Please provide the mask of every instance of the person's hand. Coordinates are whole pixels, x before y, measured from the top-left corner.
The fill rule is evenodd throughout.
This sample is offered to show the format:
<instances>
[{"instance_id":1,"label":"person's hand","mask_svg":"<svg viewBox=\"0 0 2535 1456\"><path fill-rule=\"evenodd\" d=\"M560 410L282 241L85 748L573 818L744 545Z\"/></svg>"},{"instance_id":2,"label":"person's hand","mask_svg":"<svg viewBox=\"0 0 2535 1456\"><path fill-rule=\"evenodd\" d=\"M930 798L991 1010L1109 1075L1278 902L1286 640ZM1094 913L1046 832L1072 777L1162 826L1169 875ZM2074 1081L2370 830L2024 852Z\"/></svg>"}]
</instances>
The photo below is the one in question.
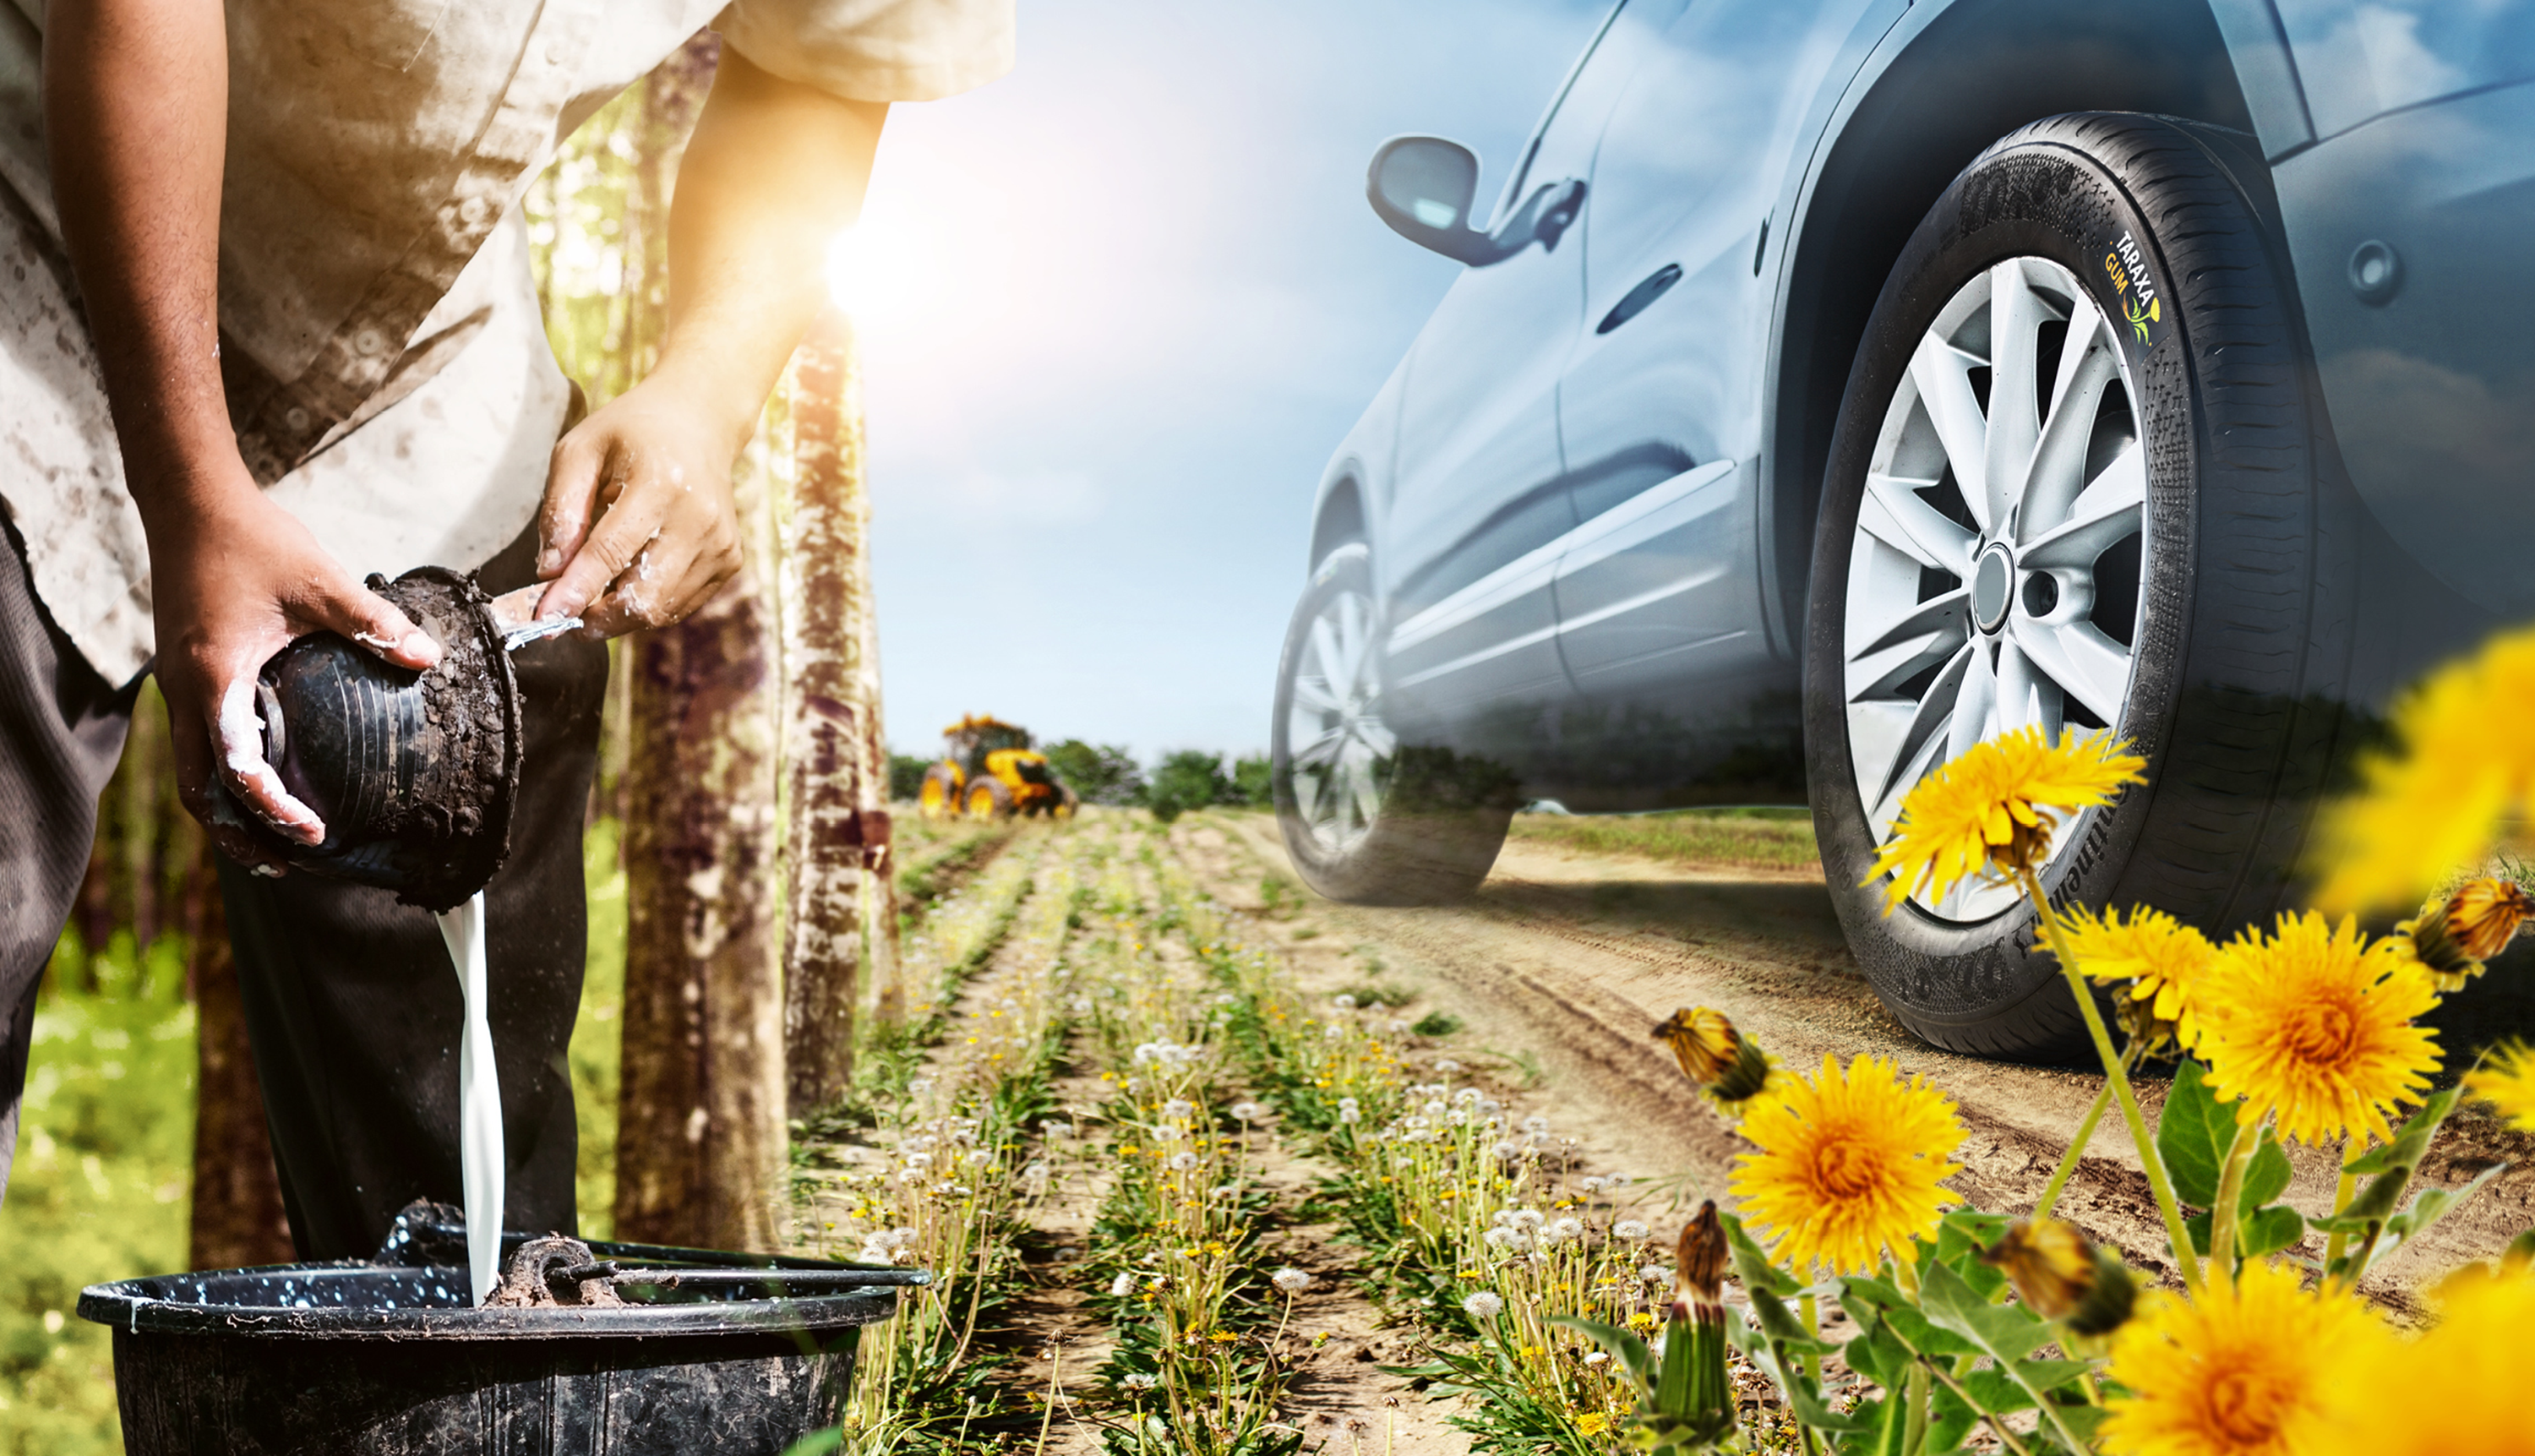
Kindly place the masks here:
<instances>
[{"instance_id":1,"label":"person's hand","mask_svg":"<svg viewBox=\"0 0 2535 1456\"><path fill-rule=\"evenodd\" d=\"M177 521L155 523L151 538L157 678L168 709L180 798L229 855L269 873L281 867L237 825L216 822L210 788L215 771L241 804L283 836L309 845L323 841L326 826L310 807L288 792L265 757L255 688L261 666L298 636L321 630L337 631L402 667L425 669L440 662L441 646L330 555L292 515L268 499L233 460L220 465L224 479L180 492L201 504Z\"/></svg>"},{"instance_id":2,"label":"person's hand","mask_svg":"<svg viewBox=\"0 0 2535 1456\"><path fill-rule=\"evenodd\" d=\"M550 581L533 614L540 617L580 615L592 635L607 637L677 622L710 600L741 567L740 535L732 499L731 469L741 441L714 410L659 373L591 414L555 446L539 525L538 576Z\"/></svg>"}]
</instances>

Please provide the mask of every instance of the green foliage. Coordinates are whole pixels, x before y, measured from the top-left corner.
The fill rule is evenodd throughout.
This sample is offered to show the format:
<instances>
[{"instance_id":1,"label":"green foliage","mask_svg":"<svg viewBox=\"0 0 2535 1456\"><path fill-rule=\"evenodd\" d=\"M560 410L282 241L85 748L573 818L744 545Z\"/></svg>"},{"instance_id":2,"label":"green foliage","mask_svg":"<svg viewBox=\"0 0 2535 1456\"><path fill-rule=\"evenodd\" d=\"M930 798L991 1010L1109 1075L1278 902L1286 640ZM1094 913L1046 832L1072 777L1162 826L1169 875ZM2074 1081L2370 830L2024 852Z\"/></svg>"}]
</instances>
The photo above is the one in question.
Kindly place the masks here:
<instances>
[{"instance_id":1,"label":"green foliage","mask_svg":"<svg viewBox=\"0 0 2535 1456\"><path fill-rule=\"evenodd\" d=\"M1186 811L1219 804L1240 802L1236 787L1225 771L1220 754L1198 750L1183 750L1167 754L1152 772L1144 801L1156 818L1167 824Z\"/></svg>"},{"instance_id":2,"label":"green foliage","mask_svg":"<svg viewBox=\"0 0 2535 1456\"><path fill-rule=\"evenodd\" d=\"M80 1288L90 1284L182 1269L185 1264L196 1060L194 1011L183 999L184 946L176 936L160 936L146 955L135 955L129 935L120 932L93 958L67 933L55 955L38 1004L15 1166L0 1210L0 1452L10 1456L98 1456L120 1450L109 1333L72 1313Z\"/></svg>"},{"instance_id":3,"label":"green foliage","mask_svg":"<svg viewBox=\"0 0 2535 1456\"><path fill-rule=\"evenodd\" d=\"M1128 749L1118 745L1097 745L1074 737L1048 745L1043 751L1055 773L1086 802L1111 806L1131 806L1143 802L1145 791L1144 777Z\"/></svg>"},{"instance_id":4,"label":"green foliage","mask_svg":"<svg viewBox=\"0 0 2535 1456\"><path fill-rule=\"evenodd\" d=\"M1271 807L1273 803L1272 771L1270 758L1262 752L1238 757L1232 766L1231 777L1238 802L1253 807Z\"/></svg>"},{"instance_id":5,"label":"green foliage","mask_svg":"<svg viewBox=\"0 0 2535 1456\"><path fill-rule=\"evenodd\" d=\"M1459 1031L1464 1023L1458 1018L1441 1011L1432 1011L1417 1021L1411 1029L1414 1034L1422 1037L1439 1038L1452 1036Z\"/></svg>"},{"instance_id":6,"label":"green foliage","mask_svg":"<svg viewBox=\"0 0 2535 1456\"><path fill-rule=\"evenodd\" d=\"M911 802L919 799L925 775L937 760L893 752L889 757L889 791L891 799L897 802Z\"/></svg>"}]
</instances>

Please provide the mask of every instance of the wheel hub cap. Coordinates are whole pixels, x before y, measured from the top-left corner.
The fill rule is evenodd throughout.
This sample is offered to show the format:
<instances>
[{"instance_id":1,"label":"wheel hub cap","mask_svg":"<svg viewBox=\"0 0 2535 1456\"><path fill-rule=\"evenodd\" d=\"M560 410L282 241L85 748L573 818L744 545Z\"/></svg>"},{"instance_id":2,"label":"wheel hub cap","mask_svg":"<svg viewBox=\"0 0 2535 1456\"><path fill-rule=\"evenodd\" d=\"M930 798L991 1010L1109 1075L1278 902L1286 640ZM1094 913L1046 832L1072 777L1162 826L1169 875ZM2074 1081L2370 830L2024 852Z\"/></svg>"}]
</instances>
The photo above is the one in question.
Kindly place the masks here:
<instances>
[{"instance_id":1,"label":"wheel hub cap","mask_svg":"<svg viewBox=\"0 0 2535 1456\"><path fill-rule=\"evenodd\" d=\"M2011 596L2012 569L2009 550L2002 543L1993 543L1980 557L1976 567L1972 591L1972 604L1975 621L1983 632L1996 632L2005 621Z\"/></svg>"},{"instance_id":2,"label":"wheel hub cap","mask_svg":"<svg viewBox=\"0 0 2535 1456\"><path fill-rule=\"evenodd\" d=\"M1387 788L1398 742L1384 719L1372 603L1350 592L1333 599L1315 616L1296 656L1286 728L1292 790L1298 813L1324 854L1351 851L1371 831Z\"/></svg>"}]
</instances>

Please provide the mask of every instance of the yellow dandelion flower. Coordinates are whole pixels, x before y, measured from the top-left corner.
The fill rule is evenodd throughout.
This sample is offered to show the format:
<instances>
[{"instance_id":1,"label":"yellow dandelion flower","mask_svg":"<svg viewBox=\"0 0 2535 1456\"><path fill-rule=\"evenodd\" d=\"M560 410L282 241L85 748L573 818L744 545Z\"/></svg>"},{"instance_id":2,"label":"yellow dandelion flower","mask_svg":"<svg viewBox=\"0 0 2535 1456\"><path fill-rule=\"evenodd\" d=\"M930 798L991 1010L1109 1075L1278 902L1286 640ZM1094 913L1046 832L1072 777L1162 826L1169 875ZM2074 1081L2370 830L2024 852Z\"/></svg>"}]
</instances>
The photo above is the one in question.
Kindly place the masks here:
<instances>
[{"instance_id":1,"label":"yellow dandelion flower","mask_svg":"<svg viewBox=\"0 0 2535 1456\"><path fill-rule=\"evenodd\" d=\"M2487 1103L2512 1126L2520 1130L2535 1131L2535 1048L2519 1043L2494 1049L2480 1067L2464 1076L2464 1087L2476 1098Z\"/></svg>"},{"instance_id":2,"label":"yellow dandelion flower","mask_svg":"<svg viewBox=\"0 0 2535 1456\"><path fill-rule=\"evenodd\" d=\"M2250 929L2225 945L2207 967L2196 993L2200 1051L2210 1068L2210 1088L2222 1100L2242 1098L2239 1123L2257 1126L2263 1114L2275 1115L2282 1135L2313 1144L2344 1136L2391 1139L2386 1115L2403 1103L2417 1102L2440 1059L2434 1034L2411 1023L2437 1003L2436 990L2418 967L2368 943L2348 918L2335 926L2319 914L2283 914L2270 936Z\"/></svg>"},{"instance_id":3,"label":"yellow dandelion flower","mask_svg":"<svg viewBox=\"0 0 2535 1456\"><path fill-rule=\"evenodd\" d=\"M2325 817L2322 863L2329 868L2317 903L2331 914L2415 904L2451 871L2487 856L2504 815L2535 809L2535 735L2524 728L2535 715L2535 627L2497 636L2474 656L2437 670L2396 708L2392 725L2401 752L2374 756L2362 764L2362 790Z\"/></svg>"},{"instance_id":4,"label":"yellow dandelion flower","mask_svg":"<svg viewBox=\"0 0 2535 1456\"><path fill-rule=\"evenodd\" d=\"M2525 1402L2525 1331L2535 1327L2535 1279L2522 1274L2450 1279L2437 1292L2442 1314L2438 1324L2416 1340L2364 1342L2339 1354L2329 1419L2307 1449L2319 1456L2535 1456L2535 1420L2529 1420Z\"/></svg>"},{"instance_id":5,"label":"yellow dandelion flower","mask_svg":"<svg viewBox=\"0 0 2535 1456\"><path fill-rule=\"evenodd\" d=\"M2110 1374L2132 1393L2111 1399L2102 1447L2115 1456L2306 1456L2330 1426L2327 1404L2333 1393L2329 1364L2337 1353L2381 1339L2384 1326L2361 1300L2346 1293L2303 1292L2295 1270L2250 1262L2232 1283L2213 1279L2194 1301L2164 1292L2142 1298L2140 1312L2115 1336Z\"/></svg>"},{"instance_id":6,"label":"yellow dandelion flower","mask_svg":"<svg viewBox=\"0 0 2535 1456\"><path fill-rule=\"evenodd\" d=\"M2058 744L2048 744L2036 727L1986 741L1946 763L1905 794L1893 837L1882 848L1865 884L1888 873L1886 912L1923 889L1933 898L1943 896L1965 877L1994 864L2003 871L2039 863L2059 821L2086 807L2106 803L2121 786L2140 780L2145 760L2127 752L2128 741L2065 728Z\"/></svg>"},{"instance_id":7,"label":"yellow dandelion flower","mask_svg":"<svg viewBox=\"0 0 2535 1456\"><path fill-rule=\"evenodd\" d=\"M2196 1042L2197 1028L2193 1002L2193 988L2216 954L2216 948L2202 933L2156 910L2140 908L2130 912L2127 918L2117 910L2099 918L2082 907L2061 914L2061 935L2086 976L2099 982L2131 981L2131 989L2120 1005L2123 1025L2133 1038L2154 1046L2173 1037L2188 1048Z\"/></svg>"},{"instance_id":8,"label":"yellow dandelion flower","mask_svg":"<svg viewBox=\"0 0 2535 1456\"><path fill-rule=\"evenodd\" d=\"M1608 1428L1609 1421L1605 1414L1598 1412L1586 1412L1577 1417L1575 1424L1578 1432L1587 1436L1600 1434Z\"/></svg>"},{"instance_id":9,"label":"yellow dandelion flower","mask_svg":"<svg viewBox=\"0 0 2535 1456\"><path fill-rule=\"evenodd\" d=\"M1845 1070L1827 1054L1817 1079L1790 1077L1753 1101L1741 1130L1760 1150L1740 1157L1730 1184L1750 1216L1772 1232L1772 1252L1799 1270L1819 1263L1842 1272L1871 1273L1888 1250L1899 1256L1910 1241L1934 1234L1943 1207L1957 1200L1939 1183L1960 1170L1948 1161L1963 1139L1952 1102L1915 1075L1904 1084L1891 1061L1870 1056L1854 1058Z\"/></svg>"}]
</instances>

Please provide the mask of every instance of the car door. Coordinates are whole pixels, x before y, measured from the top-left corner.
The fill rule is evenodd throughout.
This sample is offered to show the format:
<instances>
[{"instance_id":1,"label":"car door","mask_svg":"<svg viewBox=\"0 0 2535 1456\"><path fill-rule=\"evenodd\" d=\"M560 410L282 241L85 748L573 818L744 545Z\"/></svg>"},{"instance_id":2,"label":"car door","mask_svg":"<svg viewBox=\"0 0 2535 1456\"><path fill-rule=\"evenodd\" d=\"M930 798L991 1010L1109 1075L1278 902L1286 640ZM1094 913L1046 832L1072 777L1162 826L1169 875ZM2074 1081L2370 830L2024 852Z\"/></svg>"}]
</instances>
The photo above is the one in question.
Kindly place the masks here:
<instances>
[{"instance_id":1,"label":"car door","mask_svg":"<svg viewBox=\"0 0 2535 1456\"><path fill-rule=\"evenodd\" d=\"M1561 653L1580 695L1644 731L1666 728L1712 740L1795 708L1792 659L1768 639L1759 563L1762 378L1783 220L1772 217L1836 96L1874 42L1907 8L1902 0L1695 0L1636 70L1608 116L1590 180L1593 204L1584 229L1584 314L1561 388L1561 420L1577 533L1554 573ZM1696 776L1701 754L1686 742L1679 772Z\"/></svg>"},{"instance_id":2,"label":"car door","mask_svg":"<svg viewBox=\"0 0 2535 1456\"><path fill-rule=\"evenodd\" d=\"M1557 654L1551 582L1560 538L1576 524L1558 437L1557 386L1583 309L1583 260L1577 227L1572 225L1549 247L1533 245L1503 261L1464 271L1422 333L1406 364L1387 531L1378 562L1393 630L1388 642L1391 687L1406 714L1463 720L1483 709L1546 707L1572 690ZM1541 186L1586 175L1602 121L1681 0L1626 0L1571 76L1511 178L1499 212L1510 212Z\"/></svg>"}]
</instances>

